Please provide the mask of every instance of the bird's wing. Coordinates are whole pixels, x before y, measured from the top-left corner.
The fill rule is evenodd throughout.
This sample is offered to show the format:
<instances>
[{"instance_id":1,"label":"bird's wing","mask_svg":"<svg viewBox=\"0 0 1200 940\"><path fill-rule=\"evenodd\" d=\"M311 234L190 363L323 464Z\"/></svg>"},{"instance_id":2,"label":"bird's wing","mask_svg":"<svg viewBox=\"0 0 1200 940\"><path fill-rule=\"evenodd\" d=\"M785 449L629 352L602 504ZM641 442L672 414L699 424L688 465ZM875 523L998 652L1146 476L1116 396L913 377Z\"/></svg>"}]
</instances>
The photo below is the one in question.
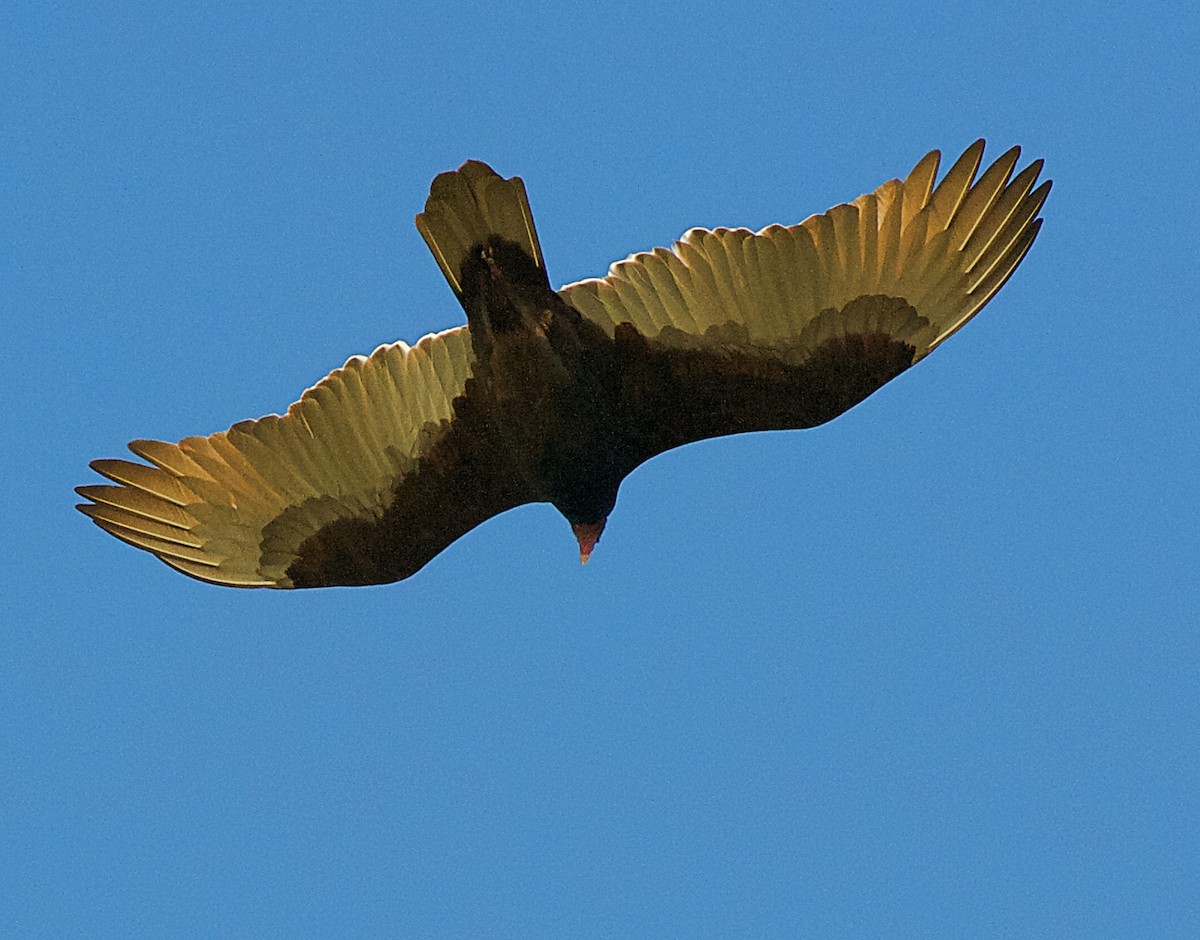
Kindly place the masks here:
<instances>
[{"instance_id":1,"label":"bird's wing","mask_svg":"<svg viewBox=\"0 0 1200 940\"><path fill-rule=\"evenodd\" d=\"M690 230L670 249L657 249L614 264L606 277L569 284L559 292L574 307L626 346L631 361L642 360L639 380L630 380L625 418L639 460L691 440L748 430L813 426L839 415L920 359L966 323L996 294L1029 250L1040 228L1038 213L1050 189L1049 180L1034 188L1043 163L1039 159L1014 176L1020 150L1011 148L976 179L984 147L982 139L966 150L935 188L939 151L924 156L904 181L893 180L849 203L791 226L772 225L756 233L743 229ZM653 427L652 410L663 416L660 427Z\"/></svg>"},{"instance_id":2,"label":"bird's wing","mask_svg":"<svg viewBox=\"0 0 1200 940\"><path fill-rule=\"evenodd\" d=\"M474 356L466 327L422 338L413 348L401 343L379 347L369 358L355 357L303 394L285 413L242 423L207 437L189 437L176 444L138 440L129 448L151 465L123 460L96 460L90 466L117 484L84 486L77 491L90 502L78 507L107 532L154 555L185 574L213 583L244 587L289 587L384 583L410 575L462 534L488 518L526 500L504 473L505 462L476 431L487 422L473 413L468 400Z\"/></svg>"}]
</instances>

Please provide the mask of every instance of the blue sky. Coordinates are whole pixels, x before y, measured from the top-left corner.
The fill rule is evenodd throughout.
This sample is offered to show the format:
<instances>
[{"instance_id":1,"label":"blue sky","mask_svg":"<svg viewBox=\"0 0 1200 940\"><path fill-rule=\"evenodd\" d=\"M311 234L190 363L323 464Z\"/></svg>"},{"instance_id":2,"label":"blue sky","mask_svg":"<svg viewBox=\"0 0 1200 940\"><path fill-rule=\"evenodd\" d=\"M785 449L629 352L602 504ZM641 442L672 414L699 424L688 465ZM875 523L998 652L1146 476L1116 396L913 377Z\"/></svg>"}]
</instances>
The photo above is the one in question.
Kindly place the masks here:
<instances>
[{"instance_id":1,"label":"blue sky","mask_svg":"<svg viewBox=\"0 0 1200 940\"><path fill-rule=\"evenodd\" d=\"M0 932L17 936L1187 936L1200 920L1200 655L1197 557L1196 76L1200 28L1189 4L858 4L729 8L727 4L336 6L207 3L199 10L120 2L10 5L0 16L5 233L0 259L8 399L3 428L6 627L0 631ZM568 526L546 505L515 510L475 530L409 581L380 588L302 592L236 591L199 584L104 535L72 508L90 458L120 456L132 437L182 438L277 410L350 355L462 322L460 311L412 224L434 174L476 157L526 180L554 283L602 274L613 259L671 241L689 226L792 223L904 173L931 147L955 154L982 135L992 157L1019 142L1055 181L1038 244L993 305L941 350L853 411L821 429L710 441L659 457L631 475L591 565L581 570Z\"/></svg>"}]
</instances>

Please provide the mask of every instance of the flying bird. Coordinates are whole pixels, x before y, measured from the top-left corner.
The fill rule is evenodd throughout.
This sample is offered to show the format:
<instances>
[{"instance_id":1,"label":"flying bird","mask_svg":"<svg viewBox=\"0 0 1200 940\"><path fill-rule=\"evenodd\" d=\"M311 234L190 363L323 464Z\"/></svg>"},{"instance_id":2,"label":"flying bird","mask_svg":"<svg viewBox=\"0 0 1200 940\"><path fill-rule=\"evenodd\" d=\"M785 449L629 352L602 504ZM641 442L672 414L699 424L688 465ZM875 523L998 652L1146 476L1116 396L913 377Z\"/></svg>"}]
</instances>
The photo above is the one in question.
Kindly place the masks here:
<instances>
[{"instance_id":1,"label":"flying bird","mask_svg":"<svg viewBox=\"0 0 1200 940\"><path fill-rule=\"evenodd\" d=\"M904 178L792 226L687 231L673 246L634 255L611 266L606 276L552 290L524 184L474 160L436 178L416 225L465 312L468 324L354 357L304 393L287 411L173 443L135 439L128 448L146 462L95 460L90 466L115 484L80 486L81 510L107 532L195 578L227 586L293 588L389 583L412 576L449 544L492 516L529 502L550 502L570 523L585 563L600 537L623 480L638 465L664 451L706 438L758 430L810 428L836 418L931 352L975 315L1005 283L1034 243L1050 181L1037 185L1041 159L1014 173L1021 151L1014 146L977 177L985 145L981 139L966 150L935 187L941 153L932 151Z\"/></svg>"}]
</instances>

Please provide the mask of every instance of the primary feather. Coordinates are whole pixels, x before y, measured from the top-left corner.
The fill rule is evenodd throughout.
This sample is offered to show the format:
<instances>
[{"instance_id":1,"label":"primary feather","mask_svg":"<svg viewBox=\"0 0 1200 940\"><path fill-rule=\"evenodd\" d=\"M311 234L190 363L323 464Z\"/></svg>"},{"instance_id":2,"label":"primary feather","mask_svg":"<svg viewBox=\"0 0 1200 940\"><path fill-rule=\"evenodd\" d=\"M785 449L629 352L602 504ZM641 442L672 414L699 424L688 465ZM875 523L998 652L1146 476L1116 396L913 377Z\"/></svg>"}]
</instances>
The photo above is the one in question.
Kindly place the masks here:
<instances>
[{"instance_id":1,"label":"primary feather","mask_svg":"<svg viewBox=\"0 0 1200 940\"><path fill-rule=\"evenodd\" d=\"M524 185L474 160L436 178L417 226L467 315L468 325L353 358L302 395L284 414L236 424L230 430L177 442L133 441L129 449L148 463L97 459L91 466L115 484L78 487L88 502L79 506L99 527L193 577L229 586L278 588L383 583L410 576L459 536L497 513L533 500L553 503L573 526L585 561L614 505L621 480L637 465L664 450L709 437L752 430L812 427L841 414L934 349L978 312L1009 278L1036 239L1050 182L1036 186L1041 160L1013 175L1020 149L1008 150L976 179L985 143L977 141L934 187L940 154L928 153L908 176L793 226L688 231L672 248L638 254L613 265L606 276L551 290Z\"/></svg>"}]
</instances>

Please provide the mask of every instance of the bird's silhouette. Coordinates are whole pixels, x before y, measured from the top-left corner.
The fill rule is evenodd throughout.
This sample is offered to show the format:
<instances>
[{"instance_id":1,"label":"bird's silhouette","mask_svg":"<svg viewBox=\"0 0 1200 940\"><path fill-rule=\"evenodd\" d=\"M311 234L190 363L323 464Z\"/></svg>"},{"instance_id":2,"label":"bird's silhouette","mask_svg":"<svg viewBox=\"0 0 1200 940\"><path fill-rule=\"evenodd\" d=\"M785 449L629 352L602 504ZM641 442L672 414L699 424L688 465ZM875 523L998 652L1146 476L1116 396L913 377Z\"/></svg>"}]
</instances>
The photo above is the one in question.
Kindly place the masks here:
<instances>
[{"instance_id":1,"label":"bird's silhouette","mask_svg":"<svg viewBox=\"0 0 1200 940\"><path fill-rule=\"evenodd\" d=\"M607 275L552 290L523 183L474 160L436 178L417 226L466 313L467 325L424 337L413 347L400 341L351 360L305 392L284 414L238 423L226 431L173 444L139 439L128 446L143 462L96 460L90 466L116 484L82 486L83 510L102 529L193 577L229 586L292 588L386 583L409 577L458 537L497 513L530 502L551 502L571 524L586 562L613 510L621 482L637 465L666 450L710 437L758 430L814 427L843 413L932 351L976 314L1004 284L1034 242L1050 182L1034 187L1043 163L1036 161L1014 175L1020 149L1010 149L977 177L985 144L978 140L935 185L940 153L932 151L906 177L793 226L689 231L674 245L614 263Z\"/></svg>"}]
</instances>

